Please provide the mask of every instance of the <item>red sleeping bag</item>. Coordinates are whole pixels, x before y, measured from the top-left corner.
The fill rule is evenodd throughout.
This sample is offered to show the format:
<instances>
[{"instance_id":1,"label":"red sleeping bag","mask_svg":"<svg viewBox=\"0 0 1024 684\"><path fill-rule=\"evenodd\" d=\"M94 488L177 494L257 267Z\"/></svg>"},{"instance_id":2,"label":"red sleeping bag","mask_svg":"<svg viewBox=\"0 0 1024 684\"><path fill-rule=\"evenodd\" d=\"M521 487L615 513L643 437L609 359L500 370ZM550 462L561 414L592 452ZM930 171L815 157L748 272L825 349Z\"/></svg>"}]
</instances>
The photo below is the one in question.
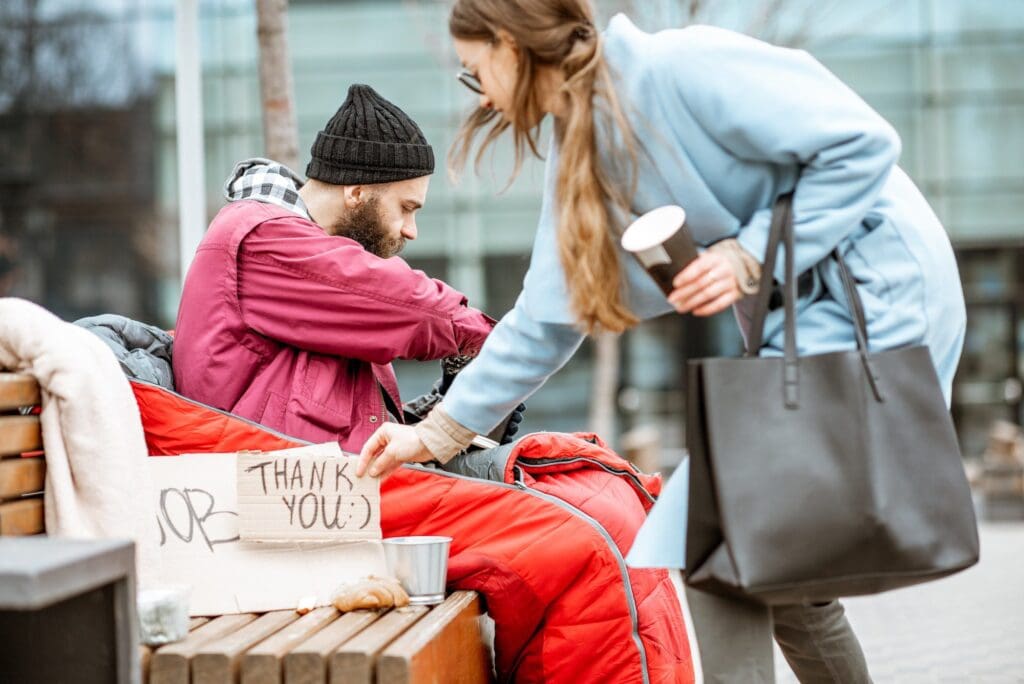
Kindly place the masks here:
<instances>
[{"instance_id":1,"label":"red sleeping bag","mask_svg":"<svg viewBox=\"0 0 1024 684\"><path fill-rule=\"evenodd\" d=\"M593 436L540 433L524 437L506 451L503 482L467 477L416 466L402 467L382 483L382 528L384 536L443 535L453 537L448 574L449 589L475 590L484 596L488 613L495 621L495 659L500 682L694 682L688 642L677 597L665 570L627 569L623 559L660 488L660 479L642 475ZM304 443L246 420L187 399L155 385L132 381L151 455L290 448Z\"/></svg>"}]
</instances>

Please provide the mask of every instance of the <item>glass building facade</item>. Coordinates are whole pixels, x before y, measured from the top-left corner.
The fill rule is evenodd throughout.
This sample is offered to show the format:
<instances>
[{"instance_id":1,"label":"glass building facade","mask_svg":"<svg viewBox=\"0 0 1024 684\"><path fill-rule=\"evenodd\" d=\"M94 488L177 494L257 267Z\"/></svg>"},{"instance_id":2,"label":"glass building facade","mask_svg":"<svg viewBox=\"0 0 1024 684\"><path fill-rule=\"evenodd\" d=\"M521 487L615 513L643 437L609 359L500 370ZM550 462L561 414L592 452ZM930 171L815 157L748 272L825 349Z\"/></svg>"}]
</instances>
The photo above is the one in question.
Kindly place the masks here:
<instances>
[{"instance_id":1,"label":"glass building facade","mask_svg":"<svg viewBox=\"0 0 1024 684\"><path fill-rule=\"evenodd\" d=\"M13 0L0 6L0 253L9 265L0 274L0 292L36 300L67 319L110 310L171 327L178 300L177 230L178 184L173 0ZM808 49L892 122L903 139L902 165L922 188L955 241L970 309L968 338L953 403L967 455L980 452L988 425L994 417L1020 421L1024 354L1024 3L1013 0L898 0L855 3L799 0L676 2L599 2L602 21L621 9L648 31L700 20ZM460 122L475 98L453 79L458 64L446 32L447 2L291 0L289 14L289 43L303 168L315 133L342 103L349 83L366 82L407 111L420 124L442 163ZM456 184L439 168L419 219L420 237L405 249L408 261L465 292L473 303L498 317L513 305L526 270L540 203L541 161L528 160L515 183L507 187L511 150L501 146L482 163L479 175L467 168ZM207 216L222 207L222 184L236 160L263 155L255 10L253 0L199 1ZM678 458L683 439L682 386L686 358L738 352L739 342L730 313L706 321L670 316L647 323L621 338L618 426L623 430L650 423L660 427L667 465ZM531 430L573 430L587 427L595 354L590 343L530 401L526 425ZM404 395L424 392L439 373L436 363L399 362L398 371Z\"/></svg>"}]
</instances>

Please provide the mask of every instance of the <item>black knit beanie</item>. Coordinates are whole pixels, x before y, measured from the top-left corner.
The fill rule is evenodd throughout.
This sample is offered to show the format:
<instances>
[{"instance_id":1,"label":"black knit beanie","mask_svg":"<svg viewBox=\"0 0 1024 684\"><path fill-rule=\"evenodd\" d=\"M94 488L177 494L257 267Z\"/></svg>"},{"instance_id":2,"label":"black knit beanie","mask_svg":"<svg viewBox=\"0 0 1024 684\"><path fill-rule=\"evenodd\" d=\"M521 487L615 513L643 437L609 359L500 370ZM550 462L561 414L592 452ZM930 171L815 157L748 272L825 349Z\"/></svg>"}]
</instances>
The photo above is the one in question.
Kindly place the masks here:
<instances>
[{"instance_id":1,"label":"black knit beanie","mask_svg":"<svg viewBox=\"0 0 1024 684\"><path fill-rule=\"evenodd\" d=\"M434 170L434 155L422 132L415 122L399 108L381 96L368 85L354 84L348 90L347 98L317 137L311 149L312 158L306 170L306 177L337 185L350 185L394 182L432 174Z\"/></svg>"}]
</instances>

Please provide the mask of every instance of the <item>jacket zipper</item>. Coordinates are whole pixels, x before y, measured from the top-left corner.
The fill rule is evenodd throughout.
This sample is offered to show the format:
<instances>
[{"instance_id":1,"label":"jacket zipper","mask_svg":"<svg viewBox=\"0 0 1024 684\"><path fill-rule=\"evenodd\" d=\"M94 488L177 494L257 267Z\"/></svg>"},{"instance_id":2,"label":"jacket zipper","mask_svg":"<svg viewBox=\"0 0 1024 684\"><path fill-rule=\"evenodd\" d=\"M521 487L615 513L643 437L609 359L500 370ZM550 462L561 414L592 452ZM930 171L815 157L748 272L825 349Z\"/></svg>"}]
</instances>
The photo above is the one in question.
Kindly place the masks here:
<instances>
[{"instance_id":1,"label":"jacket zipper","mask_svg":"<svg viewBox=\"0 0 1024 684\"><path fill-rule=\"evenodd\" d=\"M521 457L517 457L516 460L521 461L532 466L542 468L548 466L567 464L578 462L586 462L595 465L608 473L628 478L639 492L651 503L655 503L657 499L646 489L635 474L630 471L609 466L595 459L584 457L572 457L564 459L534 459Z\"/></svg>"}]
</instances>

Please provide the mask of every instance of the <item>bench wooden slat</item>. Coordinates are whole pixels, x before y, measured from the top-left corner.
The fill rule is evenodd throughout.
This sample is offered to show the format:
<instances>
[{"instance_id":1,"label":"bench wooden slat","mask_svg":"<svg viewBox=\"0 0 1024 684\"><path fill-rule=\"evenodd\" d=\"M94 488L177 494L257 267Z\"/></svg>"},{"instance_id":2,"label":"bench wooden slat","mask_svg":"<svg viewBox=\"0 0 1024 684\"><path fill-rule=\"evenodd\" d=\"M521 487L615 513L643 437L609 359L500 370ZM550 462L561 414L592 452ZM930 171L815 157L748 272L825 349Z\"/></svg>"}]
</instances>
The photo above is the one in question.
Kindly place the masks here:
<instances>
[{"instance_id":1,"label":"bench wooden slat","mask_svg":"<svg viewBox=\"0 0 1024 684\"><path fill-rule=\"evenodd\" d=\"M373 684L375 664L378 654L391 642L422 617L429 610L424 606L408 606L390 611L363 631L344 644L333 654L330 664L330 684Z\"/></svg>"},{"instance_id":2,"label":"bench wooden slat","mask_svg":"<svg viewBox=\"0 0 1024 684\"><path fill-rule=\"evenodd\" d=\"M251 623L240 629L203 646L192 659L191 667L193 684L231 684L235 681L241 654L248 649L294 621L299 617L294 610L271 611L264 614Z\"/></svg>"},{"instance_id":3,"label":"bench wooden slat","mask_svg":"<svg viewBox=\"0 0 1024 684\"><path fill-rule=\"evenodd\" d=\"M491 681L491 670L479 620L481 614L479 598L475 592L459 591L452 594L441 604L407 630L381 653L377 669L377 681L400 683L441 681L457 684L474 684Z\"/></svg>"},{"instance_id":4,"label":"bench wooden slat","mask_svg":"<svg viewBox=\"0 0 1024 684\"><path fill-rule=\"evenodd\" d=\"M158 647L153 646L139 645L140 663L142 674L142 683L150 682L150 666L153 654ZM198 617L194 618L190 618L188 628L190 633L200 627L209 622L211 618L203 617Z\"/></svg>"},{"instance_id":5,"label":"bench wooden slat","mask_svg":"<svg viewBox=\"0 0 1024 684\"><path fill-rule=\"evenodd\" d=\"M43 458L24 458L22 459L12 459L0 462L0 499L10 498L42 491L45 480L45 462Z\"/></svg>"},{"instance_id":6,"label":"bench wooden slat","mask_svg":"<svg viewBox=\"0 0 1024 684\"><path fill-rule=\"evenodd\" d=\"M340 613L332 606L315 609L255 646L242 656L241 667L241 684L279 684L282 680L282 658L289 652L338 618Z\"/></svg>"},{"instance_id":7,"label":"bench wooden slat","mask_svg":"<svg viewBox=\"0 0 1024 684\"><path fill-rule=\"evenodd\" d=\"M35 378L27 374L0 372L0 410L8 410L28 406L34 406L40 404L40 390Z\"/></svg>"},{"instance_id":8,"label":"bench wooden slat","mask_svg":"<svg viewBox=\"0 0 1024 684\"><path fill-rule=\"evenodd\" d=\"M143 682L149 682L149 668L153 651L153 648L145 645L138 645L140 668Z\"/></svg>"},{"instance_id":9,"label":"bench wooden slat","mask_svg":"<svg viewBox=\"0 0 1024 684\"><path fill-rule=\"evenodd\" d=\"M325 684L330 656L344 643L370 625L380 617L381 613L374 611L354 611L345 614L315 634L303 643L299 645L284 657L284 676L285 684Z\"/></svg>"},{"instance_id":10,"label":"bench wooden slat","mask_svg":"<svg viewBox=\"0 0 1024 684\"><path fill-rule=\"evenodd\" d=\"M0 536L22 536L42 533L45 529L43 500L42 496L36 496L0 503Z\"/></svg>"},{"instance_id":11,"label":"bench wooden slat","mask_svg":"<svg viewBox=\"0 0 1024 684\"><path fill-rule=\"evenodd\" d=\"M13 415L11 416L0 416L0 458L4 455L13 455L25 452L37 450L42 448L42 440L39 416L27 416Z\"/></svg>"},{"instance_id":12,"label":"bench wooden slat","mask_svg":"<svg viewBox=\"0 0 1024 684\"><path fill-rule=\"evenodd\" d=\"M191 629L190 633L184 640L161 647L152 655L150 667L150 684L190 684L190 662L192 657L206 644L216 640L254 621L258 617L251 613L243 613L218 617Z\"/></svg>"}]
</instances>

